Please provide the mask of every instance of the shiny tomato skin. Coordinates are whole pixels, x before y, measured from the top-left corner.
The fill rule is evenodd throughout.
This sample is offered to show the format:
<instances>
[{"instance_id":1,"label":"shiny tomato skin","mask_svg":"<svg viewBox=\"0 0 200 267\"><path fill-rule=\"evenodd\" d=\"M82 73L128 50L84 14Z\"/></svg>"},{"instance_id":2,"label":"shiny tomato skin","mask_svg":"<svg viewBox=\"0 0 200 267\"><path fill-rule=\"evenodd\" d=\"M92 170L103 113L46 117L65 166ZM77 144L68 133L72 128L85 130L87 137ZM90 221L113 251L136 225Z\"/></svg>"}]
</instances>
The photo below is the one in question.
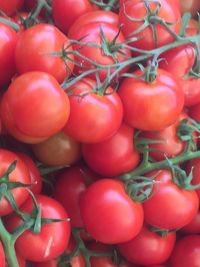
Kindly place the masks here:
<instances>
[{"instance_id":1,"label":"shiny tomato skin","mask_svg":"<svg viewBox=\"0 0 200 267\"><path fill-rule=\"evenodd\" d=\"M147 16L147 9L144 4L144 1L138 0L129 0L124 3L120 8L119 15L119 21L123 26L122 31L126 39L131 39L129 38L137 37L138 39L131 43L132 46L141 49L150 50L164 45L173 41L174 37L161 25L159 23L155 23L154 25L156 32L157 37L157 41L155 42L153 35L152 27L149 25L140 31L136 33L133 32L137 31L144 23L144 17ZM180 11L174 1L159 0L155 2L148 2L149 7L153 12L158 7L158 3L160 3L161 7L158 12L158 17L162 18L166 22L172 22L171 29L178 33L180 28L181 18Z\"/></svg>"},{"instance_id":2,"label":"shiny tomato skin","mask_svg":"<svg viewBox=\"0 0 200 267\"><path fill-rule=\"evenodd\" d=\"M123 122L119 129L112 137L105 141L95 144L82 144L82 152L83 158L89 167L94 171L99 174L103 176L113 177L129 171L133 169L138 165L139 161L139 153L135 150L134 145L134 129Z\"/></svg>"},{"instance_id":3,"label":"shiny tomato skin","mask_svg":"<svg viewBox=\"0 0 200 267\"><path fill-rule=\"evenodd\" d=\"M68 120L70 107L68 97L62 89L54 77L44 72L28 72L17 77L10 85L8 89L4 94L1 103L1 117L7 131L17 139L23 142L34 143L40 142L60 131L67 121Z\"/></svg>"},{"instance_id":4,"label":"shiny tomato skin","mask_svg":"<svg viewBox=\"0 0 200 267\"><path fill-rule=\"evenodd\" d=\"M52 75L56 78L59 83L63 82L64 78L70 76L73 69L74 63L72 62L73 58L72 54L67 56L72 59L64 61L59 55L52 55L52 53L61 52L64 47L67 54L67 51L71 52L72 48L69 44L68 37L62 33L59 29L52 25L44 23L40 23L33 26L24 31L20 32L17 42L15 53L15 59L17 70L20 74L31 71L41 71L46 72Z\"/></svg>"},{"instance_id":5,"label":"shiny tomato skin","mask_svg":"<svg viewBox=\"0 0 200 267\"><path fill-rule=\"evenodd\" d=\"M6 263L5 254L2 242L0 242L0 266L2 267L6 267Z\"/></svg>"},{"instance_id":6,"label":"shiny tomato skin","mask_svg":"<svg viewBox=\"0 0 200 267\"><path fill-rule=\"evenodd\" d=\"M70 107L70 113L69 118L63 130L66 134L70 136L76 140L83 143L97 143L105 140L111 137L117 131L121 124L123 117L123 109L121 100L116 92L110 87L107 88L105 96L97 93L99 92L93 92L94 87L96 86L96 82L93 80L88 78L77 82L75 85L74 89L67 89L67 92L72 93L72 95L69 95Z\"/></svg>"},{"instance_id":7,"label":"shiny tomato skin","mask_svg":"<svg viewBox=\"0 0 200 267\"><path fill-rule=\"evenodd\" d=\"M0 23L0 59L1 57L0 64L0 86L6 85L6 84L10 82L11 78L13 77L16 72L15 59L15 50L17 42L17 33L9 26L1 22Z\"/></svg>"},{"instance_id":8,"label":"shiny tomato skin","mask_svg":"<svg viewBox=\"0 0 200 267\"><path fill-rule=\"evenodd\" d=\"M104 178L106 179L101 179L91 184L82 196L80 200L80 205L81 215L86 229L91 235L94 239L103 243L108 244L114 244L128 241L138 234L142 226L143 222L143 210L141 204L136 202L132 201L126 193L124 186L121 182L114 180Z\"/></svg>"},{"instance_id":9,"label":"shiny tomato skin","mask_svg":"<svg viewBox=\"0 0 200 267\"><path fill-rule=\"evenodd\" d=\"M24 2L24 0L11 0L13 1L7 0L0 0L0 10L4 12L7 16L11 16L12 15L21 8Z\"/></svg>"},{"instance_id":10,"label":"shiny tomato skin","mask_svg":"<svg viewBox=\"0 0 200 267\"><path fill-rule=\"evenodd\" d=\"M79 28L81 24L81 28L83 25L87 25L88 23L99 22L104 22L118 26L119 24L119 18L117 14L111 11L98 10L94 11L88 12L79 17L71 26L69 29L68 34L69 37L73 36L79 29Z\"/></svg>"},{"instance_id":11,"label":"shiny tomato skin","mask_svg":"<svg viewBox=\"0 0 200 267\"><path fill-rule=\"evenodd\" d=\"M15 169L10 173L9 177L9 181L12 182L20 182L28 185L32 182L31 181L30 175L28 169L25 164L20 158L18 155L8 150L4 149L0 149L0 163L1 161L0 168L0 176L3 176L6 172L9 166L16 160L17 162ZM10 190L18 206L21 206L26 200L28 196L28 192L26 188L22 187L19 187L14 189ZM0 215L3 216L13 212L13 209L8 201L4 196L0 202Z\"/></svg>"},{"instance_id":12,"label":"shiny tomato skin","mask_svg":"<svg viewBox=\"0 0 200 267\"><path fill-rule=\"evenodd\" d=\"M184 102L184 95L182 90L178 82L175 77L168 72L158 68L157 72L157 76L156 80L151 83L148 83L138 78L125 78L122 82L119 88L118 93L122 101L124 108L124 120L130 125L135 128L143 130L156 131L161 130L170 125L174 123L177 119L183 108ZM141 71L137 71L132 74L141 75Z\"/></svg>"},{"instance_id":13,"label":"shiny tomato skin","mask_svg":"<svg viewBox=\"0 0 200 267\"><path fill-rule=\"evenodd\" d=\"M195 266L193 267L199 266L199 260L200 246L200 242L199 235L186 235L186 236L177 241L176 245L170 258L170 267L184 267Z\"/></svg>"},{"instance_id":14,"label":"shiny tomato skin","mask_svg":"<svg viewBox=\"0 0 200 267\"><path fill-rule=\"evenodd\" d=\"M76 20L77 19L82 15L93 10L93 8L89 0L75 0L77 1L71 0L53 0L52 3L52 14L54 21L58 28L62 30L65 34L67 34L70 27Z\"/></svg>"},{"instance_id":15,"label":"shiny tomato skin","mask_svg":"<svg viewBox=\"0 0 200 267\"><path fill-rule=\"evenodd\" d=\"M28 260L37 262L46 261L54 259L63 253L67 246L69 242L71 228L68 215L63 207L59 202L52 198L44 195L35 195L36 200L38 205L41 206L41 218L60 219L60 222L54 222L41 225L41 231L38 233L34 233L30 230L26 230L16 241L16 249L24 258ZM6 227L10 232L22 223L22 219L17 215L13 213L11 216L6 218L5 223ZM21 208L23 211L29 213L33 210L33 201L30 196ZM27 250L27 244L31 244L31 249Z\"/></svg>"},{"instance_id":16,"label":"shiny tomato skin","mask_svg":"<svg viewBox=\"0 0 200 267\"><path fill-rule=\"evenodd\" d=\"M154 179L155 183L152 192L152 196L143 203L144 215L145 221L149 224L158 228L170 230L178 229L188 224L196 215L198 211L199 207L199 200L196 192L193 190L182 189L172 181L172 177L169 170L162 170L158 171L153 171L149 176L155 175Z\"/></svg>"},{"instance_id":17,"label":"shiny tomato skin","mask_svg":"<svg viewBox=\"0 0 200 267\"><path fill-rule=\"evenodd\" d=\"M164 236L163 237L147 228L149 227L145 225L144 225L142 229L138 235L136 237L129 241L124 243L119 244L118 247L120 252L125 258L131 262L141 265L143 265L147 266L147 265L164 263L170 256L175 244L176 238L176 234L175 232L171 232Z\"/></svg>"}]
</instances>

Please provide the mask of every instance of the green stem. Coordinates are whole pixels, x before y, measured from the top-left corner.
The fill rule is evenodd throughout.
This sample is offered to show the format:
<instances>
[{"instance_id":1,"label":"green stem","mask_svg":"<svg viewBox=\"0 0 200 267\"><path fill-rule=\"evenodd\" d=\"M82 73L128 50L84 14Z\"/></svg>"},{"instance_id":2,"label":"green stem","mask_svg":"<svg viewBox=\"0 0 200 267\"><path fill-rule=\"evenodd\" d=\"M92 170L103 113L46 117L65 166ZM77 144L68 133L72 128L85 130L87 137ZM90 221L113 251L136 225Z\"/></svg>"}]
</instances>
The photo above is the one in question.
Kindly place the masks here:
<instances>
[{"instance_id":1,"label":"green stem","mask_svg":"<svg viewBox=\"0 0 200 267\"><path fill-rule=\"evenodd\" d=\"M108 11L112 10L113 7L116 3L117 5L118 0L110 0L107 5L104 9L104 10Z\"/></svg>"},{"instance_id":2,"label":"green stem","mask_svg":"<svg viewBox=\"0 0 200 267\"><path fill-rule=\"evenodd\" d=\"M18 32L20 28L18 24L9 20L5 18L5 19L1 17L0 19L0 23L1 22L9 26L17 32Z\"/></svg>"},{"instance_id":3,"label":"green stem","mask_svg":"<svg viewBox=\"0 0 200 267\"><path fill-rule=\"evenodd\" d=\"M135 177L140 176L146 174L151 171L160 169L164 169L169 168L169 161L167 160L162 160L162 161L150 163L150 162L143 164L139 165L137 168L130 172L124 174L119 177L121 179L125 181L129 181L127 180L132 179ZM172 158L170 158L170 162L173 164L178 164L181 162L187 161L192 159L200 157L200 151L191 152L191 151L182 154L176 157Z\"/></svg>"}]
</instances>

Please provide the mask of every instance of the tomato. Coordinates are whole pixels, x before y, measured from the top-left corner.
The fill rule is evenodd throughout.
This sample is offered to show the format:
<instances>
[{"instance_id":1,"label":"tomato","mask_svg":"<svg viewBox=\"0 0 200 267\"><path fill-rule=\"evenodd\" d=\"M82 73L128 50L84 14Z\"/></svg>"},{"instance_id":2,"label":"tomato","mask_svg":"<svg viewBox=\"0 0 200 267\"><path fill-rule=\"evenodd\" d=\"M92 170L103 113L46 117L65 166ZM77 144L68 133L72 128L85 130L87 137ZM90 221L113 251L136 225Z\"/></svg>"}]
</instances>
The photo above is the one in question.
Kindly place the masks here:
<instances>
[{"instance_id":1,"label":"tomato","mask_svg":"<svg viewBox=\"0 0 200 267\"><path fill-rule=\"evenodd\" d=\"M94 11L88 12L82 15L78 18L76 20L69 29L68 34L69 37L73 36L77 31L78 29L79 31L80 26L83 27L83 25L86 25L90 23L98 22L102 23L103 22L109 23L118 26L119 24L119 18L117 14L111 11L98 10Z\"/></svg>"},{"instance_id":2,"label":"tomato","mask_svg":"<svg viewBox=\"0 0 200 267\"><path fill-rule=\"evenodd\" d=\"M67 36L65 35L54 26L49 24L41 23L31 27L24 31L20 32L17 42L15 53L15 59L17 70L20 74L31 71L41 71L46 72L52 75L56 78L59 83L63 82L65 78L70 76L73 69L74 62L72 62L73 58L72 54L68 55L68 60L62 58L58 55L53 55L53 53L57 53L62 51L64 49L66 53L72 52L72 48L69 44Z\"/></svg>"},{"instance_id":3,"label":"tomato","mask_svg":"<svg viewBox=\"0 0 200 267\"><path fill-rule=\"evenodd\" d=\"M68 30L73 23L83 14L87 12L92 11L92 6L89 0L76 0L76 2L73 1L75 0L53 0L52 3L52 14L54 21L58 28L60 28L63 32L67 34Z\"/></svg>"},{"instance_id":4,"label":"tomato","mask_svg":"<svg viewBox=\"0 0 200 267\"><path fill-rule=\"evenodd\" d=\"M176 239L176 233L174 232L170 232L164 236L160 236L157 232L153 232L145 225L137 236L131 240L127 242L118 245L120 252L125 258L131 262L143 265L158 264L165 262L169 257L174 247Z\"/></svg>"},{"instance_id":5,"label":"tomato","mask_svg":"<svg viewBox=\"0 0 200 267\"><path fill-rule=\"evenodd\" d=\"M198 266L199 264L200 243L199 235L188 235L179 240L176 244L170 259L170 267L179 267Z\"/></svg>"},{"instance_id":6,"label":"tomato","mask_svg":"<svg viewBox=\"0 0 200 267\"><path fill-rule=\"evenodd\" d=\"M123 26L122 30L126 39L137 37L138 39L130 44L137 48L148 50L154 49L155 47L159 47L172 42L174 38L171 33L168 32L165 27L158 23L153 20L155 15L154 13L160 2L161 6L158 12L157 16L165 21L171 23L170 28L177 33L179 32L181 20L180 11L177 6L175 2L163 0L148 2L148 5L151 11L149 15L145 6L144 1L138 0L129 0L124 3L120 8L119 15L119 21ZM151 23L139 31L138 30L145 22L145 18ZM155 28L156 40L154 39L152 26Z\"/></svg>"},{"instance_id":7,"label":"tomato","mask_svg":"<svg viewBox=\"0 0 200 267\"><path fill-rule=\"evenodd\" d=\"M84 171L82 167L78 165L79 166L74 166L66 169L63 173L56 178L56 180L54 188L54 198L58 200L65 208L70 217L71 221L71 225L74 227L84 227L83 222L80 213L79 199L81 194L86 191L87 185L87 179L91 179L88 177L88 173Z\"/></svg>"},{"instance_id":8,"label":"tomato","mask_svg":"<svg viewBox=\"0 0 200 267\"><path fill-rule=\"evenodd\" d=\"M184 102L184 94L175 77L168 72L158 68L157 77L155 81L148 83L144 81L139 78L134 78L130 77L124 79L121 84L119 88L118 93L122 101L124 108L124 120L130 125L135 128L143 130L156 131L161 130L169 126L174 123L177 119L183 108ZM141 71L136 71L132 74L141 75Z\"/></svg>"},{"instance_id":9,"label":"tomato","mask_svg":"<svg viewBox=\"0 0 200 267\"><path fill-rule=\"evenodd\" d=\"M60 222L53 222L42 225L40 233L34 233L31 229L24 232L20 235L16 241L16 248L21 255L26 259L32 261L38 262L51 260L57 257L63 253L67 246L69 241L70 235L70 227L69 218L66 212L61 204L54 199L43 195L35 195L37 203L41 208L41 218L60 219ZM10 231L14 229L22 223L22 219L16 214L12 214L11 216L6 218L5 222L6 228ZM23 212L31 213L33 206L33 201L29 196L29 199L25 202L21 208ZM27 246L31 246L31 249L27 249Z\"/></svg>"},{"instance_id":10,"label":"tomato","mask_svg":"<svg viewBox=\"0 0 200 267\"><path fill-rule=\"evenodd\" d=\"M0 266L2 267L6 267L6 263L4 250L1 240L0 243Z\"/></svg>"},{"instance_id":11,"label":"tomato","mask_svg":"<svg viewBox=\"0 0 200 267\"><path fill-rule=\"evenodd\" d=\"M20 158L26 165L29 171L31 180L31 188L30 186L31 191L35 194L37 194L41 193L42 187L42 178L40 174L40 172L36 164L31 157L26 154L21 152L17 152L17 154Z\"/></svg>"},{"instance_id":12,"label":"tomato","mask_svg":"<svg viewBox=\"0 0 200 267\"><path fill-rule=\"evenodd\" d=\"M182 15L183 14L186 12L190 12L193 16L196 15L200 8L200 4L198 0L180 0L180 6Z\"/></svg>"},{"instance_id":13,"label":"tomato","mask_svg":"<svg viewBox=\"0 0 200 267\"><path fill-rule=\"evenodd\" d=\"M190 223L181 228L181 232L183 232L187 234L200 234L200 210L199 210L195 217L193 219Z\"/></svg>"},{"instance_id":14,"label":"tomato","mask_svg":"<svg viewBox=\"0 0 200 267\"><path fill-rule=\"evenodd\" d=\"M1 115L3 123L9 133L19 140L29 143L36 143L46 139L60 131L67 121L69 116L69 109L70 109L68 97L62 89L54 77L44 72L28 72L17 77L10 85L8 89L4 94L1 103Z\"/></svg>"},{"instance_id":15,"label":"tomato","mask_svg":"<svg viewBox=\"0 0 200 267\"><path fill-rule=\"evenodd\" d=\"M0 23L0 59L1 57L0 64L0 86L2 86L10 82L11 79L14 75L16 71L15 61L14 54L15 56L15 51L17 40L17 33L9 26L1 22Z\"/></svg>"},{"instance_id":16,"label":"tomato","mask_svg":"<svg viewBox=\"0 0 200 267\"><path fill-rule=\"evenodd\" d=\"M85 161L89 167L97 173L103 176L108 176L113 177L129 171L133 169L138 165L139 161L139 154L134 148L134 128L130 127L123 122L116 134L106 141L95 144L82 144L82 154Z\"/></svg>"},{"instance_id":17,"label":"tomato","mask_svg":"<svg viewBox=\"0 0 200 267\"><path fill-rule=\"evenodd\" d=\"M199 207L199 200L197 194L194 190L189 190L181 188L173 182L170 170L160 170L152 172L149 176L155 176L154 179L155 183L154 183L152 192L152 196L143 203L144 215L145 221L149 224L162 229L171 230L178 229L188 224L196 215L198 211Z\"/></svg>"},{"instance_id":18,"label":"tomato","mask_svg":"<svg viewBox=\"0 0 200 267\"><path fill-rule=\"evenodd\" d=\"M72 138L71 137L66 135L63 131L60 132L52 136L46 140L37 144L32 144L32 149L36 158L45 164L52 166L55 166L70 165L75 163L80 159L81 155L81 148L80 143L76 141Z\"/></svg>"},{"instance_id":19,"label":"tomato","mask_svg":"<svg viewBox=\"0 0 200 267\"><path fill-rule=\"evenodd\" d=\"M126 194L124 185L120 182L115 180L105 178L97 181L90 185L82 196L80 200L80 205L81 215L86 229L91 235L94 239L103 243L108 244L114 244L127 241L131 239L136 236L139 232L142 226L143 222L143 212L142 205L131 200L127 194Z\"/></svg>"},{"instance_id":20,"label":"tomato","mask_svg":"<svg viewBox=\"0 0 200 267\"><path fill-rule=\"evenodd\" d=\"M102 95L101 92L94 92L93 88L94 89L97 85L95 81L87 78L77 82L72 88L68 88L67 91L69 93L70 109L70 113L69 118L63 130L66 134L79 141L85 143L95 143L103 141L107 139L113 135L119 128L123 118L123 110L122 103L117 93L110 87L107 87L106 94Z\"/></svg>"},{"instance_id":21,"label":"tomato","mask_svg":"<svg viewBox=\"0 0 200 267\"><path fill-rule=\"evenodd\" d=\"M119 34L119 27L113 24L105 22L92 22L85 25L80 25L79 30L71 34L70 38L74 40L81 40L81 43L77 43L73 45L74 50L78 50L79 54L74 56L77 63L75 66L75 72L77 75L85 71L93 69L95 71L88 75L91 78L96 79L97 74L102 82L111 75L117 68L110 66L117 63L121 63L127 60L131 55L130 49L125 47L121 46L117 48L116 45L121 44L125 42L125 38L121 32ZM127 71L129 66L126 66L119 71L115 77L117 80L119 75ZM108 68L101 69L95 72L96 64L107 67ZM103 32L105 37L103 41L102 32ZM112 41L116 39L113 47Z\"/></svg>"},{"instance_id":22,"label":"tomato","mask_svg":"<svg viewBox=\"0 0 200 267\"><path fill-rule=\"evenodd\" d=\"M15 0L9 1L11 0L0 0L0 10L6 14L7 16L11 16L12 15L21 8L24 2L24 0Z\"/></svg>"},{"instance_id":23,"label":"tomato","mask_svg":"<svg viewBox=\"0 0 200 267\"><path fill-rule=\"evenodd\" d=\"M10 173L8 178L9 182L19 182L27 185L31 183L31 180L30 175L28 169L23 161L14 153L8 150L2 149L0 149L0 163L1 161L0 170L0 177L1 175L0 183L1 185L5 182L3 176L6 172L11 164L16 160L17 161L15 169ZM22 187L18 187L10 190L18 206L20 206L24 203L28 196L28 192L26 188ZM3 198L0 202L0 215L3 216L8 214L12 212L14 210L13 209L8 201L4 196Z\"/></svg>"},{"instance_id":24,"label":"tomato","mask_svg":"<svg viewBox=\"0 0 200 267\"><path fill-rule=\"evenodd\" d=\"M150 152L150 156L157 160L158 161L166 159L166 157L170 158L178 155L184 151L186 143L181 140L177 135L177 129L182 119L189 118L187 114L183 111L179 116L176 122L168 127L162 130L153 132L151 131L145 131L141 133L141 137L160 142L161 143L155 143L149 144ZM194 136L195 138L195 133Z\"/></svg>"}]
</instances>

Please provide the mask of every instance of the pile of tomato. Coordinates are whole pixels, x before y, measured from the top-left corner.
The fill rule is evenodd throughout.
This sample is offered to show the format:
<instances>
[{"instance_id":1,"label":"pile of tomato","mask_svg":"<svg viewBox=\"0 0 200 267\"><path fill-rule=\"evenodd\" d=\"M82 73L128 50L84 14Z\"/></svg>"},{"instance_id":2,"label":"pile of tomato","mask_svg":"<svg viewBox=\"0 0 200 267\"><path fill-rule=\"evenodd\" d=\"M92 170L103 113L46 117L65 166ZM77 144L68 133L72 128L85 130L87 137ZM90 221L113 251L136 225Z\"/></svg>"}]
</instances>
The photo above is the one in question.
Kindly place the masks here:
<instances>
[{"instance_id":1,"label":"pile of tomato","mask_svg":"<svg viewBox=\"0 0 200 267\"><path fill-rule=\"evenodd\" d=\"M200 4L198 0L13 0L0 0L0 267L188 267L200 267L200 61Z\"/></svg>"}]
</instances>

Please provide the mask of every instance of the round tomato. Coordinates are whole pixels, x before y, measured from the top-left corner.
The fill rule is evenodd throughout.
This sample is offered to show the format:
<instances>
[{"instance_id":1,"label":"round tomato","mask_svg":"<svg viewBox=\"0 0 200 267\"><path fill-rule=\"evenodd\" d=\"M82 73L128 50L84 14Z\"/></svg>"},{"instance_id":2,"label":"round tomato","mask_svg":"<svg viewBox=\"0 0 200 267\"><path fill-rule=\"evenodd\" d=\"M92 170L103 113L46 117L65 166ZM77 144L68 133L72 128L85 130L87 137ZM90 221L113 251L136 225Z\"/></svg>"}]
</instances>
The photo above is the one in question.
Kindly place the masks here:
<instances>
[{"instance_id":1,"label":"round tomato","mask_svg":"<svg viewBox=\"0 0 200 267\"><path fill-rule=\"evenodd\" d=\"M195 217L193 219L190 223L181 228L181 232L183 232L187 234L200 234L200 210L199 210Z\"/></svg>"},{"instance_id":2,"label":"round tomato","mask_svg":"<svg viewBox=\"0 0 200 267\"><path fill-rule=\"evenodd\" d=\"M61 255L65 250L68 244L70 236L70 225L69 218L64 208L59 202L52 198L48 197L44 195L35 195L37 203L41 208L41 218L55 219L59 219L62 221L49 223L41 225L41 232L37 233L32 232L32 229L27 230L20 235L16 241L16 249L25 259L38 262L51 260ZM13 230L23 222L21 218L17 215L13 213L11 216L6 218L5 223L6 226L9 231ZM30 214L33 208L33 201L30 196L27 201L23 205L20 210ZM27 245L31 247L31 249L27 249Z\"/></svg>"},{"instance_id":3,"label":"round tomato","mask_svg":"<svg viewBox=\"0 0 200 267\"><path fill-rule=\"evenodd\" d=\"M7 131L17 139L29 143L35 143L40 142L59 132L64 126L68 120L70 107L68 97L54 77L44 72L28 72L21 75L14 80L4 94L1 103L1 115L3 123L5 126Z\"/></svg>"},{"instance_id":4,"label":"round tomato","mask_svg":"<svg viewBox=\"0 0 200 267\"><path fill-rule=\"evenodd\" d=\"M119 128L123 118L123 110L122 103L117 93L109 86L106 91L103 95L98 91L94 92L94 89L97 85L95 81L88 78L77 82L72 88L68 88L67 91L69 93L70 109L70 113L69 118L63 130L66 134L83 143L97 143L105 140L112 136Z\"/></svg>"},{"instance_id":5,"label":"round tomato","mask_svg":"<svg viewBox=\"0 0 200 267\"><path fill-rule=\"evenodd\" d=\"M37 144L33 144L32 147L33 152L37 159L41 161L43 163L52 166L54 166L71 165L75 163L80 159L81 155L81 148L80 143L74 140L74 139L67 135L62 131L52 136L46 140Z\"/></svg>"},{"instance_id":6,"label":"round tomato","mask_svg":"<svg viewBox=\"0 0 200 267\"><path fill-rule=\"evenodd\" d=\"M170 232L164 236L161 236L157 233L150 230L147 226L143 226L142 230L140 232L136 237L129 241L118 245L118 247L121 253L125 258L131 262L136 263L142 265L158 264L163 263L168 259L174 247L176 239L176 233L174 232Z\"/></svg>"},{"instance_id":7,"label":"round tomato","mask_svg":"<svg viewBox=\"0 0 200 267\"><path fill-rule=\"evenodd\" d=\"M118 243L125 242L135 237L139 232L143 224L143 212L142 205L133 201L126 193L124 185L120 182L115 180L109 179L100 179L89 186L80 199L80 205L81 215L86 229L91 235L94 239L103 243L108 244L114 244Z\"/></svg>"},{"instance_id":8,"label":"round tomato","mask_svg":"<svg viewBox=\"0 0 200 267\"><path fill-rule=\"evenodd\" d=\"M144 218L147 223L154 226L162 229L171 230L178 229L186 225L193 220L197 213L199 208L199 200L197 194L194 190L189 190L181 188L173 182L171 172L168 170L161 170L152 172L149 176L154 176L154 183L152 192L152 196L143 203L144 214Z\"/></svg>"},{"instance_id":9,"label":"round tomato","mask_svg":"<svg viewBox=\"0 0 200 267\"><path fill-rule=\"evenodd\" d=\"M136 78L130 77L124 79L119 88L118 93L122 101L124 108L124 120L133 127L143 130L156 131L161 130L169 126L174 123L177 119L183 108L184 102L184 95L182 90L178 82L175 77L168 72L158 68L156 80L150 83L144 81L140 78ZM137 71L132 74L137 75L141 75L141 71Z\"/></svg>"},{"instance_id":10,"label":"round tomato","mask_svg":"<svg viewBox=\"0 0 200 267\"><path fill-rule=\"evenodd\" d=\"M20 74L31 71L39 71L46 72L52 75L56 78L59 83L63 82L65 78L70 76L73 69L73 58L72 54L68 55L68 59L62 58L58 55L53 55L53 53L57 53L62 51L64 48L65 53L72 52L72 48L69 44L68 38L57 28L53 25L40 23L31 27L24 31L20 32L17 42L15 53L15 59L17 70Z\"/></svg>"},{"instance_id":11,"label":"round tomato","mask_svg":"<svg viewBox=\"0 0 200 267\"><path fill-rule=\"evenodd\" d=\"M11 164L15 161L17 161L16 165L13 171L9 174L8 178L8 182L17 182L29 185L31 182L30 174L28 169L25 164L18 155L8 150L2 149L0 149L0 174L1 178L0 181L0 185L7 182L6 181L4 176L8 169ZM28 196L28 192L26 188L24 187L18 187L10 190L15 200L17 205L20 206L24 203ZM0 202L0 215L3 216L13 212L13 209L10 203L4 196Z\"/></svg>"},{"instance_id":12,"label":"round tomato","mask_svg":"<svg viewBox=\"0 0 200 267\"><path fill-rule=\"evenodd\" d=\"M11 0L0 0L0 10L4 12L7 16L11 16L12 15L19 10L22 6L24 2L24 0L15 0L9 1Z\"/></svg>"},{"instance_id":13,"label":"round tomato","mask_svg":"<svg viewBox=\"0 0 200 267\"><path fill-rule=\"evenodd\" d=\"M0 23L0 45L1 43L0 50L0 86L2 86L10 82L11 79L14 75L16 71L15 60L15 51L17 40L17 33L9 26L1 22Z\"/></svg>"},{"instance_id":14,"label":"round tomato","mask_svg":"<svg viewBox=\"0 0 200 267\"><path fill-rule=\"evenodd\" d=\"M2 267L6 267L6 262L4 250L2 243L1 241L0 243L0 266Z\"/></svg>"},{"instance_id":15,"label":"round tomato","mask_svg":"<svg viewBox=\"0 0 200 267\"><path fill-rule=\"evenodd\" d=\"M90 168L101 175L106 176L113 177L129 171L133 169L138 165L139 161L139 154L134 148L134 129L123 122L119 129L112 137L105 141L94 144L82 144L82 154L85 161Z\"/></svg>"}]
</instances>

